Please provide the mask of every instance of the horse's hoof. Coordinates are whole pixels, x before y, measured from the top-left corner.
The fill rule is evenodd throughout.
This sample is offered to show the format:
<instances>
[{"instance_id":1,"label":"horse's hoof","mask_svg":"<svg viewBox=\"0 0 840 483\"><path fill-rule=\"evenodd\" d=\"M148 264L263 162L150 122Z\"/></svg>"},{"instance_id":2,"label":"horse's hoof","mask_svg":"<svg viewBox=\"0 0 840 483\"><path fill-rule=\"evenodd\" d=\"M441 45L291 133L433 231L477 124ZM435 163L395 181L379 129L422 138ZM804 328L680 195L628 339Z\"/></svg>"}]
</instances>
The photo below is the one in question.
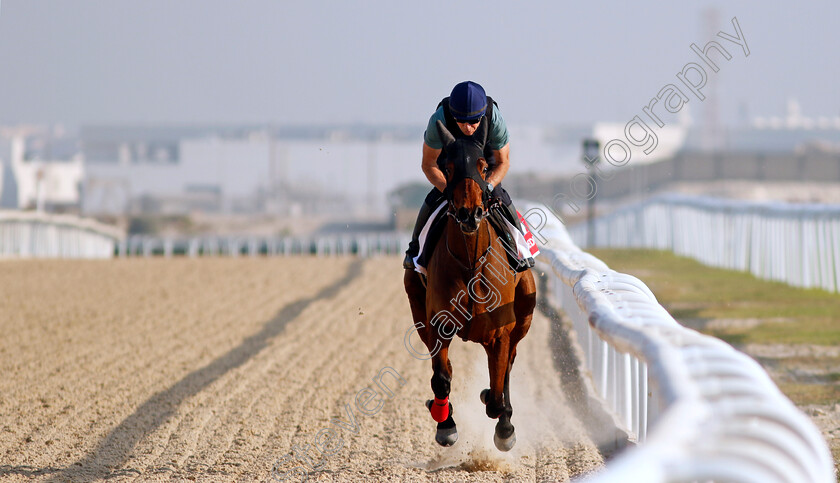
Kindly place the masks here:
<instances>
[{"instance_id":1,"label":"horse's hoof","mask_svg":"<svg viewBox=\"0 0 840 483\"><path fill-rule=\"evenodd\" d=\"M501 451L506 452L512 449L516 442L515 429L513 425L508 422L505 422L500 420L495 427L494 438L494 443L497 449Z\"/></svg>"},{"instance_id":2,"label":"horse's hoof","mask_svg":"<svg viewBox=\"0 0 840 483\"><path fill-rule=\"evenodd\" d=\"M482 403L486 405L487 403L487 397L489 394L490 389L489 388L481 391L480 395L480 399Z\"/></svg>"},{"instance_id":3,"label":"horse's hoof","mask_svg":"<svg viewBox=\"0 0 840 483\"><path fill-rule=\"evenodd\" d=\"M514 446L516 442L516 437L515 433L511 433L509 437L505 439L498 436L498 434L494 434L494 443L496 447L499 451L506 452L511 450Z\"/></svg>"},{"instance_id":4,"label":"horse's hoof","mask_svg":"<svg viewBox=\"0 0 840 483\"><path fill-rule=\"evenodd\" d=\"M448 447L454 445L458 439L458 435L457 428L454 426L450 428L441 428L436 431L435 439L438 444L444 447Z\"/></svg>"}]
</instances>

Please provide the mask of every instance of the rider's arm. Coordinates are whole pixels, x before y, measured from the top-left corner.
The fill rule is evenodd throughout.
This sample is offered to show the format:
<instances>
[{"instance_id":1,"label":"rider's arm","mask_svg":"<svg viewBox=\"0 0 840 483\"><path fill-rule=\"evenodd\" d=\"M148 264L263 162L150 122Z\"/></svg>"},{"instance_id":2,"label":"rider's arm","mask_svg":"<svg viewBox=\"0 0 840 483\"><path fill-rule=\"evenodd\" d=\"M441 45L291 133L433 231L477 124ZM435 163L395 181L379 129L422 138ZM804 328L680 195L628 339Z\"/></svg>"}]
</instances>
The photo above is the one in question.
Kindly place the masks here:
<instances>
[{"instance_id":1,"label":"rider's arm","mask_svg":"<svg viewBox=\"0 0 840 483\"><path fill-rule=\"evenodd\" d=\"M447 182L445 176L437 165L437 159L443 149L435 149L424 143L423 146L422 169L427 178L438 190L442 192L445 190Z\"/></svg>"},{"instance_id":2,"label":"rider's arm","mask_svg":"<svg viewBox=\"0 0 840 483\"><path fill-rule=\"evenodd\" d=\"M493 150L493 154L495 159L495 166L489 175L487 181L497 187L505 176L510 166L509 155L509 135L506 123L497 105L493 111L488 138L489 147Z\"/></svg>"},{"instance_id":3,"label":"rider's arm","mask_svg":"<svg viewBox=\"0 0 840 483\"><path fill-rule=\"evenodd\" d=\"M424 134L424 142L422 152L422 170L427 178L439 191L443 192L446 187L446 177L437 165L437 159L442 151L443 145L438 132L436 124L437 121L445 122L445 120L442 107L438 107L427 123L427 128Z\"/></svg>"},{"instance_id":4,"label":"rider's arm","mask_svg":"<svg viewBox=\"0 0 840 483\"><path fill-rule=\"evenodd\" d=\"M494 157L496 162L495 166L488 176L487 181L495 186L499 185L506 174L509 168L510 163L509 158L509 144L505 144L500 150L493 150Z\"/></svg>"}]
</instances>

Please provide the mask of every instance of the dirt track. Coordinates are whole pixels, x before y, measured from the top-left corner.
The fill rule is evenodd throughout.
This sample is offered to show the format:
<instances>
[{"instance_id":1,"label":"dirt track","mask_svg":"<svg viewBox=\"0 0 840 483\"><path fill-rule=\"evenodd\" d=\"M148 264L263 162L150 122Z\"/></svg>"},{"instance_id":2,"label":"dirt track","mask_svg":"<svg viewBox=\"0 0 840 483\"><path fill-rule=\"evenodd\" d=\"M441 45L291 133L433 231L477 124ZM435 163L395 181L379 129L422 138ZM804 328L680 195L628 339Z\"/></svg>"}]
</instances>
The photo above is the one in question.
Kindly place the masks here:
<instances>
[{"instance_id":1,"label":"dirt track","mask_svg":"<svg viewBox=\"0 0 840 483\"><path fill-rule=\"evenodd\" d=\"M0 453L0 480L5 481L174 481L272 481L272 467L280 460L279 471L293 470L295 463L281 461L296 446L313 445L319 430L332 427L344 443L309 478L327 481L401 480L412 481L562 481L601 466L602 458L567 404L550 359L548 320L538 314L522 346L512 377L512 395L518 444L510 454L499 453L492 444L493 422L485 416L478 395L488 379L484 354L478 345L454 341L451 355L455 372L452 397L461 440L448 450L434 444L434 423L422 403L430 396L430 363L412 358L402 344L411 320L396 258L360 259L282 259L206 259L86 261L0 261ZM366 416L356 410L355 396L386 366L392 367L407 381L401 389L388 375L382 379L395 392L378 414ZM330 418L349 419L344 405L352 407L358 433L330 424Z\"/></svg>"}]
</instances>

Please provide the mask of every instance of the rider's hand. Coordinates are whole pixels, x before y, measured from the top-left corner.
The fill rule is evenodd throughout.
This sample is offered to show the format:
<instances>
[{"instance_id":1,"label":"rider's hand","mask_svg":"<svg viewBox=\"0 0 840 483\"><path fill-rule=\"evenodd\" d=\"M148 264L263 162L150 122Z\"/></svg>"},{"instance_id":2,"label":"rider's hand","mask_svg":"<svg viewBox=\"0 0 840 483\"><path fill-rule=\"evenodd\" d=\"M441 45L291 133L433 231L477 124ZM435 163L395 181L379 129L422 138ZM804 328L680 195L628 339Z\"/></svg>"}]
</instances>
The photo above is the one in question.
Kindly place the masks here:
<instances>
[{"instance_id":1,"label":"rider's hand","mask_svg":"<svg viewBox=\"0 0 840 483\"><path fill-rule=\"evenodd\" d=\"M494 186L492 183L487 183L484 190L487 195L488 199L492 197L492 193L495 187Z\"/></svg>"}]
</instances>

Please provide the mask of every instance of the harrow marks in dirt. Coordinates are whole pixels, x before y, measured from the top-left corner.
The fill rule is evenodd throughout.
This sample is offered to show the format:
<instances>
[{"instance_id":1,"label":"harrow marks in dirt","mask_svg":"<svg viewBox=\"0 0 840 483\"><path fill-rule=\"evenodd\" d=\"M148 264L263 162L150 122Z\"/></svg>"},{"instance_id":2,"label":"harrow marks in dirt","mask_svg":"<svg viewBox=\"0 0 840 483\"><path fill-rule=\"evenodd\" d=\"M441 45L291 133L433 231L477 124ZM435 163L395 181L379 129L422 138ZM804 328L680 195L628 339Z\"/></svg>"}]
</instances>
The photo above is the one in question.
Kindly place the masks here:
<instances>
[{"instance_id":1,"label":"harrow marks in dirt","mask_svg":"<svg viewBox=\"0 0 840 483\"><path fill-rule=\"evenodd\" d=\"M455 341L451 353L454 370L452 398L461 439L446 450L434 442L435 425L422 403L430 397L431 363L412 358L402 343L411 322L398 259L300 259L147 259L100 261L5 261L0 272L0 397L0 481L172 481L266 481L286 473L293 482L307 470L311 479L350 481L385 479L419 481L564 480L600 466L603 459L568 406L551 363L548 320L536 314L529 336L521 344L511 386L518 443L510 454L498 453L492 442L494 422L486 417L478 395L488 381L485 354L479 345ZM389 366L405 380L402 387L394 376L380 371ZM373 380L378 374L393 396Z\"/></svg>"}]
</instances>

